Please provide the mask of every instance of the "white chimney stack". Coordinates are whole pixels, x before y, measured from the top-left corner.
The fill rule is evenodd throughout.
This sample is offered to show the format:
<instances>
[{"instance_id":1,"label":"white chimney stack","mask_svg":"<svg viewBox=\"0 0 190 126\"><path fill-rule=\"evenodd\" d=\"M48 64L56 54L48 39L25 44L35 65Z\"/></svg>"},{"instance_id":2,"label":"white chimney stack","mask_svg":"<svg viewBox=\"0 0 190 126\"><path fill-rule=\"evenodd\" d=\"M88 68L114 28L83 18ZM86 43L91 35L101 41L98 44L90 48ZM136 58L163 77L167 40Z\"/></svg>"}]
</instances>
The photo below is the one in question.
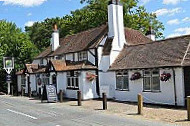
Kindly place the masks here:
<instances>
[{"instance_id":1,"label":"white chimney stack","mask_svg":"<svg viewBox=\"0 0 190 126\"><path fill-rule=\"evenodd\" d=\"M53 51L55 51L59 46L59 33L56 23L53 27L53 31L54 31L52 34L51 42L52 50Z\"/></svg>"},{"instance_id":2,"label":"white chimney stack","mask_svg":"<svg viewBox=\"0 0 190 126\"><path fill-rule=\"evenodd\" d=\"M119 0L112 0L109 2L108 9L108 36L109 38L113 38L112 45L112 47L110 55L110 65L112 64L123 48L125 43L126 43L125 36L124 26L123 9L123 5L120 4Z\"/></svg>"},{"instance_id":3,"label":"white chimney stack","mask_svg":"<svg viewBox=\"0 0 190 126\"><path fill-rule=\"evenodd\" d=\"M108 26L109 28L108 37L114 37L115 41L118 41L113 43L113 47L118 48L123 48L124 45L126 41L125 39L124 26L123 11L123 7L119 2L119 0L112 0L109 2L108 9Z\"/></svg>"},{"instance_id":4,"label":"white chimney stack","mask_svg":"<svg viewBox=\"0 0 190 126\"><path fill-rule=\"evenodd\" d=\"M150 28L149 26L149 29L145 35L153 41L156 41L156 36L154 31L151 26Z\"/></svg>"}]
</instances>

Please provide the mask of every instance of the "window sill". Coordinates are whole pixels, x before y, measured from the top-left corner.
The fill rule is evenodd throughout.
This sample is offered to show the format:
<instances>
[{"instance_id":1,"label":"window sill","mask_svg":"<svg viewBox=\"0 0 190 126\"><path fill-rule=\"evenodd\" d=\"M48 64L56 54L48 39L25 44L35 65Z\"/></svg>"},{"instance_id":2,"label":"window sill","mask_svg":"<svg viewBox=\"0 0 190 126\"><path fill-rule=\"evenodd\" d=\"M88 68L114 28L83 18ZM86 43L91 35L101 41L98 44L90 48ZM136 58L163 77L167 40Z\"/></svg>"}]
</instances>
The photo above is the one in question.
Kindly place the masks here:
<instances>
[{"instance_id":1,"label":"window sill","mask_svg":"<svg viewBox=\"0 0 190 126\"><path fill-rule=\"evenodd\" d=\"M147 91L143 90L143 92L147 92L156 93L160 93L162 91L158 90L160 91Z\"/></svg>"},{"instance_id":2,"label":"window sill","mask_svg":"<svg viewBox=\"0 0 190 126\"><path fill-rule=\"evenodd\" d=\"M117 91L129 91L129 89L114 89Z\"/></svg>"},{"instance_id":3,"label":"window sill","mask_svg":"<svg viewBox=\"0 0 190 126\"><path fill-rule=\"evenodd\" d=\"M74 88L68 87L65 89L72 90L79 90L79 88Z\"/></svg>"}]
</instances>

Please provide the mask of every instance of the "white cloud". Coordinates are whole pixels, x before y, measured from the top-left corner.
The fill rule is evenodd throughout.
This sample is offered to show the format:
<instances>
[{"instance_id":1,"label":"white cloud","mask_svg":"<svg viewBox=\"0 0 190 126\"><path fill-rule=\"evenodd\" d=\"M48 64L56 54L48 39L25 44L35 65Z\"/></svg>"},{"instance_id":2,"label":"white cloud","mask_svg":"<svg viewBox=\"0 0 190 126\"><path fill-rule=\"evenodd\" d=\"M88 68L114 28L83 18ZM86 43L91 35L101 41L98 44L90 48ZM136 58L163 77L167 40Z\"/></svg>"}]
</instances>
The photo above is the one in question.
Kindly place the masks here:
<instances>
[{"instance_id":1,"label":"white cloud","mask_svg":"<svg viewBox=\"0 0 190 126\"><path fill-rule=\"evenodd\" d=\"M27 16L32 16L32 13L28 13Z\"/></svg>"},{"instance_id":2,"label":"white cloud","mask_svg":"<svg viewBox=\"0 0 190 126\"><path fill-rule=\"evenodd\" d=\"M177 19L174 19L170 20L166 23L169 25L173 25L180 24L180 21Z\"/></svg>"},{"instance_id":3,"label":"white cloud","mask_svg":"<svg viewBox=\"0 0 190 126\"><path fill-rule=\"evenodd\" d=\"M173 33L169 35L165 38L170 38L175 37L183 35L179 33Z\"/></svg>"},{"instance_id":4,"label":"white cloud","mask_svg":"<svg viewBox=\"0 0 190 126\"><path fill-rule=\"evenodd\" d=\"M183 35L187 35L190 34L190 27L184 27L176 29L173 31L175 32L167 36L167 38L179 36Z\"/></svg>"},{"instance_id":5,"label":"white cloud","mask_svg":"<svg viewBox=\"0 0 190 126\"><path fill-rule=\"evenodd\" d=\"M148 3L149 2L151 1L149 0L139 0L143 3L141 4L144 5Z\"/></svg>"},{"instance_id":6,"label":"white cloud","mask_svg":"<svg viewBox=\"0 0 190 126\"><path fill-rule=\"evenodd\" d=\"M190 17L184 17L186 18L182 19L183 22L190 22Z\"/></svg>"},{"instance_id":7,"label":"white cloud","mask_svg":"<svg viewBox=\"0 0 190 126\"><path fill-rule=\"evenodd\" d=\"M179 28L175 30L175 32L179 32L185 34L190 34L190 27L182 27L184 28Z\"/></svg>"},{"instance_id":8,"label":"white cloud","mask_svg":"<svg viewBox=\"0 0 190 126\"><path fill-rule=\"evenodd\" d=\"M25 26L29 27L33 26L34 22L35 21L29 21L25 23Z\"/></svg>"},{"instance_id":9,"label":"white cloud","mask_svg":"<svg viewBox=\"0 0 190 126\"><path fill-rule=\"evenodd\" d=\"M182 12L182 8L181 8L177 7L179 8L168 9L164 8L157 10L154 12L152 13L154 13L158 16L168 15L171 16L178 13Z\"/></svg>"},{"instance_id":10,"label":"white cloud","mask_svg":"<svg viewBox=\"0 0 190 126\"><path fill-rule=\"evenodd\" d=\"M48 0L0 0L1 1L3 2L3 5L17 5L25 7L29 7L38 6L42 4Z\"/></svg>"},{"instance_id":11,"label":"white cloud","mask_svg":"<svg viewBox=\"0 0 190 126\"><path fill-rule=\"evenodd\" d=\"M175 5L181 2L186 1L188 0L163 0L163 4L169 5L170 4Z\"/></svg>"}]
</instances>

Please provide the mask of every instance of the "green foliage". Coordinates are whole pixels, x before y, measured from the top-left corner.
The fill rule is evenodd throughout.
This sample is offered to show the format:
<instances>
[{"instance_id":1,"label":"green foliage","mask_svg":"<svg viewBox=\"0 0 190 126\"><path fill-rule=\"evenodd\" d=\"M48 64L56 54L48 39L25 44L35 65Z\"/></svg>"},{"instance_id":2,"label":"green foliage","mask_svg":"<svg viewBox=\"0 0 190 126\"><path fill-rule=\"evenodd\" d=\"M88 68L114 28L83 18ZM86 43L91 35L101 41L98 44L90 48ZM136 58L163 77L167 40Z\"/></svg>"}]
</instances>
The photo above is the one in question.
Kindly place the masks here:
<instances>
[{"instance_id":1,"label":"green foliage","mask_svg":"<svg viewBox=\"0 0 190 126\"><path fill-rule=\"evenodd\" d=\"M4 20L0 20L0 59L0 71L1 75L0 82L0 90L6 90L4 89L5 85L5 70L3 70L3 57L14 57L15 59L15 71L24 68L24 64L27 63L31 62L33 57L39 52L35 45L31 42L29 37L27 34L22 32L21 29L17 28L17 26L13 23L8 22Z\"/></svg>"},{"instance_id":2,"label":"green foliage","mask_svg":"<svg viewBox=\"0 0 190 126\"><path fill-rule=\"evenodd\" d=\"M52 30L52 25L56 23L57 23L60 30L60 37L65 37L63 36L74 34L88 29L91 28L99 26L107 22L107 7L109 0L82 0L79 2L83 3L87 3L87 6L79 10L72 11L71 14L60 18L55 18L47 19L42 22L37 22L31 27L26 27L26 31L29 35L31 39L31 40L38 48L38 49L42 51L45 48L50 45L50 41ZM148 13L144 7L142 6L137 6L138 0L121 0L122 5L123 3L124 9L124 23L125 27L127 27L142 31L145 34L151 25L154 30L155 30L157 39L158 38L163 36L162 32L164 29L164 27L162 23L158 21L156 15L154 14Z\"/></svg>"}]
</instances>

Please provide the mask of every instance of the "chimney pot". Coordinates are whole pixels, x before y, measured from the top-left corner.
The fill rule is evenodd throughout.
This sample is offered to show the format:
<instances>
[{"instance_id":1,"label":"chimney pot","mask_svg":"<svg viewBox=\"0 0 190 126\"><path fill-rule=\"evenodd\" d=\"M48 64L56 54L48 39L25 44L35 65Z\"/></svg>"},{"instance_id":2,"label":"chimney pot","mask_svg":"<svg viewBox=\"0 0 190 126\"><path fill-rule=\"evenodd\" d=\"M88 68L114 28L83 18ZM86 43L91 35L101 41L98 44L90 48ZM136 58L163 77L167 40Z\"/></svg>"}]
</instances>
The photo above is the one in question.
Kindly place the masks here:
<instances>
[{"instance_id":1,"label":"chimney pot","mask_svg":"<svg viewBox=\"0 0 190 126\"><path fill-rule=\"evenodd\" d=\"M54 24L53 26L53 30L56 31L58 30L57 24Z\"/></svg>"},{"instance_id":2,"label":"chimney pot","mask_svg":"<svg viewBox=\"0 0 190 126\"><path fill-rule=\"evenodd\" d=\"M120 4L119 3L119 0L116 0L116 5Z\"/></svg>"}]
</instances>

